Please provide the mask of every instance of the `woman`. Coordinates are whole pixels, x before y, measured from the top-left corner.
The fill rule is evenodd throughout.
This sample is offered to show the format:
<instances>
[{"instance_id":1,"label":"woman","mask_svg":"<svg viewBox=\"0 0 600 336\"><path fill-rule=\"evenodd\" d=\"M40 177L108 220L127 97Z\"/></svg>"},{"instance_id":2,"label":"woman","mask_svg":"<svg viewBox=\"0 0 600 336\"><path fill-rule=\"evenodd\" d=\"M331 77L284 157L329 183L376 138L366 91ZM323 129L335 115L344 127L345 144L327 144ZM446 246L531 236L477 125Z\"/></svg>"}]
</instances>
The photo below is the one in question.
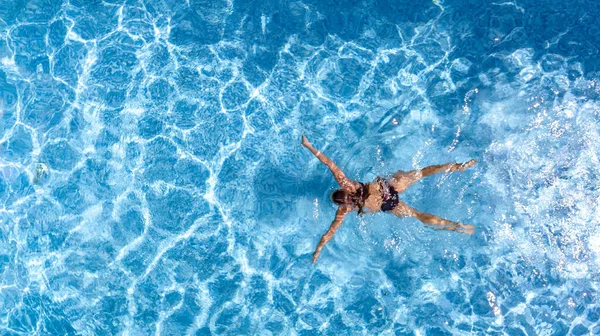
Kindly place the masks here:
<instances>
[{"instance_id":1,"label":"woman","mask_svg":"<svg viewBox=\"0 0 600 336\"><path fill-rule=\"evenodd\" d=\"M417 211L399 200L398 194L404 192L410 185L424 177L441 172L453 172L458 170L462 171L474 165L477 161L473 159L463 164L451 163L427 167L423 169L408 172L398 171L390 178L377 177L373 183L364 184L348 179L335 163L322 153L314 148L308 141L306 137L302 135L302 145L309 149L318 159L330 169L341 188L332 193L332 200L339 206L334 220L329 229L322 237L313 255L312 263L317 260L324 245L330 240L341 225L346 214L356 209L359 214L379 212L377 211L390 212L401 218L406 217L415 217L427 225L439 230L450 230L470 234L474 233L474 226L450 221L437 216Z\"/></svg>"}]
</instances>

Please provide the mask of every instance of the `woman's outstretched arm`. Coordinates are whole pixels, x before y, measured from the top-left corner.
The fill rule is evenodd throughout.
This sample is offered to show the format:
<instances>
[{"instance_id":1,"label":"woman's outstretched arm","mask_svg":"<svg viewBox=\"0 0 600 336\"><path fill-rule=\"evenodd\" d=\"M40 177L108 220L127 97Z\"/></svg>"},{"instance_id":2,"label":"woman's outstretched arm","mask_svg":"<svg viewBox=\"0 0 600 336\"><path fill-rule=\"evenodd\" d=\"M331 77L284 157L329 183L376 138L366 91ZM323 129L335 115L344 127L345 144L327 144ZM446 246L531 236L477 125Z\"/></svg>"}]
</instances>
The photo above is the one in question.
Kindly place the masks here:
<instances>
[{"instance_id":1,"label":"woman's outstretched arm","mask_svg":"<svg viewBox=\"0 0 600 336\"><path fill-rule=\"evenodd\" d=\"M360 184L358 182L348 179L342 170L330 159L325 155L313 147L304 135L302 137L302 145L308 149L324 164L330 169L339 185L345 190L349 192L354 192L360 188Z\"/></svg>"},{"instance_id":2,"label":"woman's outstretched arm","mask_svg":"<svg viewBox=\"0 0 600 336\"><path fill-rule=\"evenodd\" d=\"M346 214L352 211L352 208L348 207L340 206L337 211L335 218L329 229L322 237L313 255L312 261L314 264L317 260L323 247L334 235L337 230L341 225Z\"/></svg>"}]
</instances>

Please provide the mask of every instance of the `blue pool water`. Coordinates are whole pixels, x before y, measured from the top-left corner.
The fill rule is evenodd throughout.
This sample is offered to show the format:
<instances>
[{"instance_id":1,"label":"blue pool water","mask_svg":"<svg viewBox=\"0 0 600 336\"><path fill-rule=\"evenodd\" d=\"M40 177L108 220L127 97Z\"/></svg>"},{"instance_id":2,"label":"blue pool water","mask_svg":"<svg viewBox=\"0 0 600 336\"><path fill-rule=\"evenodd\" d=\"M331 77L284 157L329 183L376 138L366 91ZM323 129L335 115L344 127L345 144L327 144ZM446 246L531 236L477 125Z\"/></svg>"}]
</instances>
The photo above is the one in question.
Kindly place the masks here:
<instances>
[{"instance_id":1,"label":"blue pool water","mask_svg":"<svg viewBox=\"0 0 600 336\"><path fill-rule=\"evenodd\" d=\"M58 0L0 1L0 335L324 335L568 335L600 334L598 293L600 256L600 61L600 9L596 1L417 1L395 0L335 1ZM462 173L433 176L415 185L400 197L415 208L478 227L473 236L427 229L415 219L398 219L388 215L349 216L314 266L309 260L321 235L328 229L336 209L328 199L336 184L330 173L299 144L302 133L333 159L354 179L367 182L379 175L453 161L480 160L476 167Z\"/></svg>"}]
</instances>

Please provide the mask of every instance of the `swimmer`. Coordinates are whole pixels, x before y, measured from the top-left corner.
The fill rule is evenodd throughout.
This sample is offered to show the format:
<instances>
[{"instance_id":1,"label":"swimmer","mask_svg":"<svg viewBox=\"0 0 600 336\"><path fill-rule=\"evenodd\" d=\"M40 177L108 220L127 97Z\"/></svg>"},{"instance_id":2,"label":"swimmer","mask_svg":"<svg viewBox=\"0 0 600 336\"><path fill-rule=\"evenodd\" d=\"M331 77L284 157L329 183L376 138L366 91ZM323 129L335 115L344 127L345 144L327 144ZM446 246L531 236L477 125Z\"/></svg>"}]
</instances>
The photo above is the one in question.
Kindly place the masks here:
<instances>
[{"instance_id":1,"label":"swimmer","mask_svg":"<svg viewBox=\"0 0 600 336\"><path fill-rule=\"evenodd\" d=\"M344 172L330 159L311 145L305 136L302 136L302 145L308 149L324 164L330 169L341 188L333 192L331 197L333 202L339 206L334 220L329 229L322 237L313 255L312 262L316 262L324 246L333 236L342 223L345 215L356 210L360 216L364 213L389 212L401 218L414 217L421 221L428 227L438 230L447 230L473 234L475 226L447 220L434 215L417 211L399 200L398 194L404 192L408 187L422 178L436 173L462 171L475 165L477 161L473 159L462 164L452 163L430 166L422 169L405 172L400 170L390 177L377 177L374 182L365 184L351 180L345 176Z\"/></svg>"}]
</instances>

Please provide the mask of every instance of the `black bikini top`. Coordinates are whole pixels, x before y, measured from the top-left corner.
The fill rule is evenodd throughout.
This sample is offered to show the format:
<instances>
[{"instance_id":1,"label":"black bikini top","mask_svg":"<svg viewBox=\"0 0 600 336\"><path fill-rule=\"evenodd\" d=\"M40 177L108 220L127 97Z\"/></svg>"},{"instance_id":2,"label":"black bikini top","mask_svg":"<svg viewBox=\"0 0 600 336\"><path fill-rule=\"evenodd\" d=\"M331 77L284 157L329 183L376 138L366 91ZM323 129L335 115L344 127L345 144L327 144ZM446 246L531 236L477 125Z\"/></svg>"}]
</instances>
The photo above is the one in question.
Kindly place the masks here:
<instances>
[{"instance_id":1,"label":"black bikini top","mask_svg":"<svg viewBox=\"0 0 600 336\"><path fill-rule=\"evenodd\" d=\"M381 211L385 212L390 211L398 205L399 201L398 192L394 188L389 182L389 181L381 177L377 177L376 181L378 182L380 186L382 202L381 207Z\"/></svg>"}]
</instances>

